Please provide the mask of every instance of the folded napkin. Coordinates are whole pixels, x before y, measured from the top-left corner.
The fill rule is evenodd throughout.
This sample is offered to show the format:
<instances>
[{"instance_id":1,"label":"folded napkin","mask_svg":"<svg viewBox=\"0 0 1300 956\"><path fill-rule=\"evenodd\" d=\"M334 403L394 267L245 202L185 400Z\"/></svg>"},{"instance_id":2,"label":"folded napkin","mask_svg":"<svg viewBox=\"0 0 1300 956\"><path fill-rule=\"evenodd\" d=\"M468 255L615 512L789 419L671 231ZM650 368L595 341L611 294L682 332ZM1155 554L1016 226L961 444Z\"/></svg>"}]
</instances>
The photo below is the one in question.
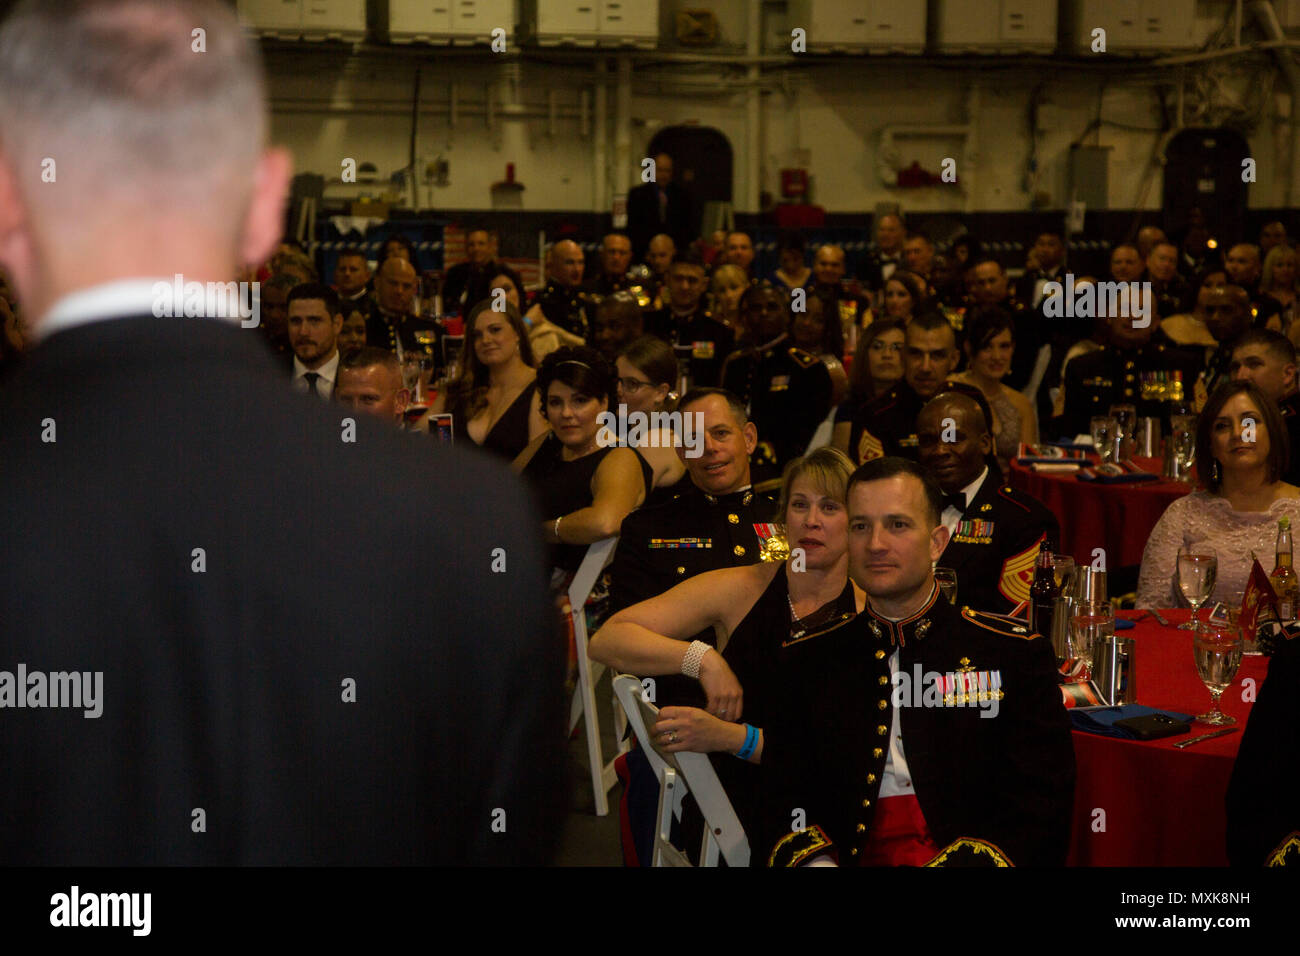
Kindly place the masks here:
<instances>
[{"instance_id":1,"label":"folded napkin","mask_svg":"<svg viewBox=\"0 0 1300 956\"><path fill-rule=\"evenodd\" d=\"M1136 626L1136 622L1130 619L1120 617L1116 616L1114 619L1114 626L1116 630L1125 630L1133 628Z\"/></svg>"},{"instance_id":2,"label":"folded napkin","mask_svg":"<svg viewBox=\"0 0 1300 956\"><path fill-rule=\"evenodd\" d=\"M1076 476L1079 480L1094 482L1102 484L1135 483L1161 480L1161 476L1145 472L1133 472L1117 475L1106 475L1098 473L1090 469L1079 470Z\"/></svg>"},{"instance_id":3,"label":"folded napkin","mask_svg":"<svg viewBox=\"0 0 1300 956\"><path fill-rule=\"evenodd\" d=\"M1164 711L1138 704L1130 704L1119 707L1107 707L1080 709L1070 709L1070 718L1075 729L1094 734L1125 739L1137 739L1134 735L1125 728L1115 727L1114 723L1119 720L1162 712L1175 719L1191 723L1193 716L1170 711Z\"/></svg>"}]
</instances>

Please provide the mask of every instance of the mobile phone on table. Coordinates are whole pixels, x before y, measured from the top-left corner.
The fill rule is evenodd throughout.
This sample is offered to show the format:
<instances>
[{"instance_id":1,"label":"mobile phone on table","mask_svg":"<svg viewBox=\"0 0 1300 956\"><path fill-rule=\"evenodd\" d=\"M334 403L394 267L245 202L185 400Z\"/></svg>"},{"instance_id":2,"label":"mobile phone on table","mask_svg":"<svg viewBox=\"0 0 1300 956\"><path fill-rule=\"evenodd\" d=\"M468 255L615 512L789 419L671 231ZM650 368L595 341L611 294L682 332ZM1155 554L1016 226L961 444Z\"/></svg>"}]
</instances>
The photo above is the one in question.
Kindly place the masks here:
<instances>
[{"instance_id":1,"label":"mobile phone on table","mask_svg":"<svg viewBox=\"0 0 1300 956\"><path fill-rule=\"evenodd\" d=\"M1114 726L1128 729L1138 740L1153 740L1165 737L1189 733L1191 729L1191 725L1163 713L1154 713L1115 721Z\"/></svg>"}]
</instances>

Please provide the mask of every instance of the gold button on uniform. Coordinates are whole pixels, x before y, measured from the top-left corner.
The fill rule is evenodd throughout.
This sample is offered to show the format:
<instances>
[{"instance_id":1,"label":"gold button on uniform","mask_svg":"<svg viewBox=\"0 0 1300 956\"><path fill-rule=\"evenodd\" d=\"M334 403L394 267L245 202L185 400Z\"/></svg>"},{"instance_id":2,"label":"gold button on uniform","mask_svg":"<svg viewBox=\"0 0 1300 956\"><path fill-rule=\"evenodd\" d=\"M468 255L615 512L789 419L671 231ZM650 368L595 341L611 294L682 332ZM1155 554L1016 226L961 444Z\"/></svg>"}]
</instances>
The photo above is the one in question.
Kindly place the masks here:
<instances>
[{"instance_id":1,"label":"gold button on uniform","mask_svg":"<svg viewBox=\"0 0 1300 956\"><path fill-rule=\"evenodd\" d=\"M851 856L856 856L859 852L857 848L852 848L850 851Z\"/></svg>"},{"instance_id":2,"label":"gold button on uniform","mask_svg":"<svg viewBox=\"0 0 1300 956\"><path fill-rule=\"evenodd\" d=\"M876 775L872 774L867 774L867 780L868 784L874 784L876 780Z\"/></svg>"},{"instance_id":3,"label":"gold button on uniform","mask_svg":"<svg viewBox=\"0 0 1300 956\"><path fill-rule=\"evenodd\" d=\"M877 705L879 710L884 710L887 706L887 700L880 700Z\"/></svg>"},{"instance_id":4,"label":"gold button on uniform","mask_svg":"<svg viewBox=\"0 0 1300 956\"><path fill-rule=\"evenodd\" d=\"M884 725L878 725L876 729L877 734L882 736L886 734L888 728Z\"/></svg>"},{"instance_id":5,"label":"gold button on uniform","mask_svg":"<svg viewBox=\"0 0 1300 956\"><path fill-rule=\"evenodd\" d=\"M680 575L684 574L686 569L682 566L678 566L676 569L676 573Z\"/></svg>"},{"instance_id":6,"label":"gold button on uniform","mask_svg":"<svg viewBox=\"0 0 1300 956\"><path fill-rule=\"evenodd\" d=\"M866 832L866 826L860 823L856 826L855 831L860 834Z\"/></svg>"},{"instance_id":7,"label":"gold button on uniform","mask_svg":"<svg viewBox=\"0 0 1300 956\"><path fill-rule=\"evenodd\" d=\"M883 650L877 650L875 653L875 657L877 660L882 659L886 656Z\"/></svg>"},{"instance_id":8,"label":"gold button on uniform","mask_svg":"<svg viewBox=\"0 0 1300 956\"><path fill-rule=\"evenodd\" d=\"M878 684L882 686L887 685L889 681L889 677L883 675L878 678Z\"/></svg>"},{"instance_id":9,"label":"gold button on uniform","mask_svg":"<svg viewBox=\"0 0 1300 956\"><path fill-rule=\"evenodd\" d=\"M883 750L880 748L873 748L873 759L879 759L883 754Z\"/></svg>"},{"instance_id":10,"label":"gold button on uniform","mask_svg":"<svg viewBox=\"0 0 1300 956\"><path fill-rule=\"evenodd\" d=\"M862 804L863 808L869 808L871 803L870 799L863 799Z\"/></svg>"},{"instance_id":11,"label":"gold button on uniform","mask_svg":"<svg viewBox=\"0 0 1300 956\"><path fill-rule=\"evenodd\" d=\"M739 516L733 513L728 515L728 519L730 523L735 524L739 523Z\"/></svg>"},{"instance_id":12,"label":"gold button on uniform","mask_svg":"<svg viewBox=\"0 0 1300 956\"><path fill-rule=\"evenodd\" d=\"M744 556L745 552L745 548L740 545L736 545L733 550L733 553L738 557Z\"/></svg>"}]
</instances>

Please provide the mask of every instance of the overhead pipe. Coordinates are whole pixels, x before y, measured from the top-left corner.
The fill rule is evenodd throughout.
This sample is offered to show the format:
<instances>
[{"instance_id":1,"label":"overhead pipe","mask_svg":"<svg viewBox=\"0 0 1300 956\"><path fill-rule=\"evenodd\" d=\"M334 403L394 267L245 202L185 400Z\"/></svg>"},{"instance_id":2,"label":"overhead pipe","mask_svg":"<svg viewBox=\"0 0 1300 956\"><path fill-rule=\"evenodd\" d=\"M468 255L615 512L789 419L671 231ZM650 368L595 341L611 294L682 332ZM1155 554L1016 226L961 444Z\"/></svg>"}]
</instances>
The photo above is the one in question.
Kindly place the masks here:
<instances>
[{"instance_id":1,"label":"overhead pipe","mask_svg":"<svg viewBox=\"0 0 1300 956\"><path fill-rule=\"evenodd\" d=\"M745 95L746 119L745 190L744 210L748 212L760 213L760 191L762 140L761 119L761 93L758 87L761 76L760 56L762 32L762 3L757 0L750 0L748 7L746 52L748 64L746 74L748 85Z\"/></svg>"},{"instance_id":2,"label":"overhead pipe","mask_svg":"<svg viewBox=\"0 0 1300 956\"><path fill-rule=\"evenodd\" d=\"M612 185L615 197L625 195L628 189L631 167L631 59L625 55L620 55L617 60L617 82L615 114L614 161L614 174Z\"/></svg>"},{"instance_id":3,"label":"overhead pipe","mask_svg":"<svg viewBox=\"0 0 1300 956\"><path fill-rule=\"evenodd\" d=\"M601 214L609 209L607 182L607 92L606 84L607 62L605 56L597 57L595 68L596 81L595 92L593 147L593 210Z\"/></svg>"}]
</instances>

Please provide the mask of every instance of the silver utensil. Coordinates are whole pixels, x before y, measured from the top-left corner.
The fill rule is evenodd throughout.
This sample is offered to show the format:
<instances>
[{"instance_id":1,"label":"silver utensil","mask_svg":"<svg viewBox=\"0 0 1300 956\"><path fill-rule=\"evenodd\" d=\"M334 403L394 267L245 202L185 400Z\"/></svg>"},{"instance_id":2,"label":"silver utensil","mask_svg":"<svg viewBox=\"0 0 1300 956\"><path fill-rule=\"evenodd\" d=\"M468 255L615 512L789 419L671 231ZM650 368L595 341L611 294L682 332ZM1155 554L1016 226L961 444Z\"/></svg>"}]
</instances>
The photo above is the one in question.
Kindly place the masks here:
<instances>
[{"instance_id":1,"label":"silver utensil","mask_svg":"<svg viewBox=\"0 0 1300 956\"><path fill-rule=\"evenodd\" d=\"M1161 626L1168 627L1170 626L1169 621L1164 618L1159 612L1153 609L1148 609L1147 613L1157 621Z\"/></svg>"},{"instance_id":2,"label":"silver utensil","mask_svg":"<svg viewBox=\"0 0 1300 956\"><path fill-rule=\"evenodd\" d=\"M1174 744L1174 748L1182 749L1202 741L1218 737L1237 732L1238 728L1232 727L1222 729L1208 733Z\"/></svg>"}]
</instances>

